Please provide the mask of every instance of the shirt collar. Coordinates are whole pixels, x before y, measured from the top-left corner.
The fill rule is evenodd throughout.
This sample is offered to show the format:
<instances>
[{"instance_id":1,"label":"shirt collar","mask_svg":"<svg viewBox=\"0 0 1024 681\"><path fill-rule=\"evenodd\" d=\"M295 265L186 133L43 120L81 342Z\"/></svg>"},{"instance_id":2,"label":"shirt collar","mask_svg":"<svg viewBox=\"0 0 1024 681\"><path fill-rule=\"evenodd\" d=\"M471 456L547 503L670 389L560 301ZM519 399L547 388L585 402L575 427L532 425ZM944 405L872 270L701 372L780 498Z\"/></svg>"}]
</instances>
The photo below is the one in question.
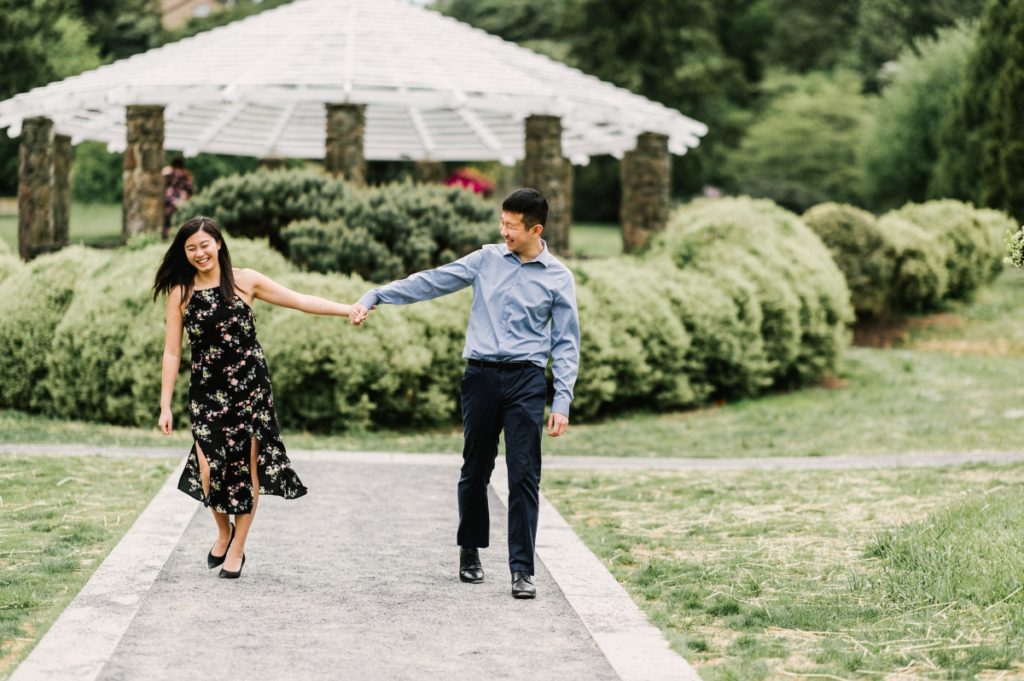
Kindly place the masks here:
<instances>
[{"instance_id":1,"label":"shirt collar","mask_svg":"<svg viewBox=\"0 0 1024 681\"><path fill-rule=\"evenodd\" d=\"M542 265L546 268L551 264L554 258L551 254L546 243L542 238L541 242L542 246L542 251L532 260L528 264L536 262ZM517 261L521 262L519 256L511 251L506 244L501 244L501 247L505 249L503 255L515 257Z\"/></svg>"}]
</instances>

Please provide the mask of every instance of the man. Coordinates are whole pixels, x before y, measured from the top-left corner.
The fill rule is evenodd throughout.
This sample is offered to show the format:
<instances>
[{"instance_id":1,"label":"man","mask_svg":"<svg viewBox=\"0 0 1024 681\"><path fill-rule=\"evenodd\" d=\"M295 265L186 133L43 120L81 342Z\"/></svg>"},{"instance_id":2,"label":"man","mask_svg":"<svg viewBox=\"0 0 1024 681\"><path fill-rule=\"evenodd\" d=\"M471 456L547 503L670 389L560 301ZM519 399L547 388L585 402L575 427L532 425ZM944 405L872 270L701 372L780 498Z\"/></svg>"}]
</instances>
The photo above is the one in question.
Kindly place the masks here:
<instances>
[{"instance_id":1,"label":"man","mask_svg":"<svg viewBox=\"0 0 1024 681\"><path fill-rule=\"evenodd\" d=\"M545 366L551 356L555 393L547 426L549 435L556 438L565 432L579 363L579 326L572 273L552 255L541 237L548 214L547 200L535 189L519 189L503 201L499 232L506 243L486 246L454 262L369 291L353 307L349 316L354 325L364 321L370 309L379 304L407 304L434 298L473 286L473 299L463 356L468 361L462 383L462 408L464 424L464 460L458 485L460 566L460 580L478 584L485 578L478 550L489 546L489 517L487 487L495 464L499 434L504 430L509 490L508 545L513 597L534 599L536 591L533 581L546 390Z\"/></svg>"}]
</instances>

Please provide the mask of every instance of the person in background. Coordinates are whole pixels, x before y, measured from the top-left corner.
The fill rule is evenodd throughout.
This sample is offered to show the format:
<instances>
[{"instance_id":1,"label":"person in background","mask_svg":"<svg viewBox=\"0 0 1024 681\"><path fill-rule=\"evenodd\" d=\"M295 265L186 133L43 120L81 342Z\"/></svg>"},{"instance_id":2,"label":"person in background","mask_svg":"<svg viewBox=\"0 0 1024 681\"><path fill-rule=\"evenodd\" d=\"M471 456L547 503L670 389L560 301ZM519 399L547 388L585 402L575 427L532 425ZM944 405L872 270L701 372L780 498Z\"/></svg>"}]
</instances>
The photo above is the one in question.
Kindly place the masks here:
<instances>
[{"instance_id":1,"label":"person in background","mask_svg":"<svg viewBox=\"0 0 1024 681\"><path fill-rule=\"evenodd\" d=\"M193 177L185 166L184 160L180 157L175 157L171 163L162 170L164 181L164 218L162 232L162 238L168 238L175 214L181 204L188 200L194 193Z\"/></svg>"}]
</instances>

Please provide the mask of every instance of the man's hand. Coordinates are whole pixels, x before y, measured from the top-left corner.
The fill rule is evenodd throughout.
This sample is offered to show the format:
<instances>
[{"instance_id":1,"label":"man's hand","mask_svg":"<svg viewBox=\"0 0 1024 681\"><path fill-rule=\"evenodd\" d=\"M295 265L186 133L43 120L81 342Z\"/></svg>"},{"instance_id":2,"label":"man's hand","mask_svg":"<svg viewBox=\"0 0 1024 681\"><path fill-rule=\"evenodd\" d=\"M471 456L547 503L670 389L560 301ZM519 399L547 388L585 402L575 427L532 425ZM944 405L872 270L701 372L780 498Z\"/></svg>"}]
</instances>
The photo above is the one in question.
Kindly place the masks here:
<instances>
[{"instance_id":1,"label":"man's hand","mask_svg":"<svg viewBox=\"0 0 1024 681\"><path fill-rule=\"evenodd\" d=\"M360 326L367 319L369 312L367 307L357 302L350 307L349 317L352 324L356 326Z\"/></svg>"},{"instance_id":2,"label":"man's hand","mask_svg":"<svg viewBox=\"0 0 1024 681\"><path fill-rule=\"evenodd\" d=\"M553 437L558 437L567 431L569 421L567 416L556 412L551 412L549 416L547 427L548 429L548 434Z\"/></svg>"}]
</instances>

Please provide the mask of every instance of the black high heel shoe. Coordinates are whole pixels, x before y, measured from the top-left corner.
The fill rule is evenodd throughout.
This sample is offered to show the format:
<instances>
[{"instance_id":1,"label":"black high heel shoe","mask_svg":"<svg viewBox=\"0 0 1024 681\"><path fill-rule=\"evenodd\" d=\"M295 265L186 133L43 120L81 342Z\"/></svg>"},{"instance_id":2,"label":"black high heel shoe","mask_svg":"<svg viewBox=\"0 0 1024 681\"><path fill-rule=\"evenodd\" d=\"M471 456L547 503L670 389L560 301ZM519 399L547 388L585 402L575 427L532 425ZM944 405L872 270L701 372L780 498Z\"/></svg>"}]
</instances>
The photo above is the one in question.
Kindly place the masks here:
<instances>
[{"instance_id":1,"label":"black high heel shoe","mask_svg":"<svg viewBox=\"0 0 1024 681\"><path fill-rule=\"evenodd\" d=\"M236 579L240 577L243 568L245 563L245 554L243 554L242 560L238 570L234 572L228 571L223 568L220 570L219 575L220 578L232 579Z\"/></svg>"},{"instance_id":2,"label":"black high heel shoe","mask_svg":"<svg viewBox=\"0 0 1024 681\"><path fill-rule=\"evenodd\" d=\"M235 527L234 523L230 523L230 535L228 544L223 555L217 556L214 555L211 550L207 558L207 564L209 569L212 569L221 565L225 561L227 552L233 540L235 532Z\"/></svg>"}]
</instances>

